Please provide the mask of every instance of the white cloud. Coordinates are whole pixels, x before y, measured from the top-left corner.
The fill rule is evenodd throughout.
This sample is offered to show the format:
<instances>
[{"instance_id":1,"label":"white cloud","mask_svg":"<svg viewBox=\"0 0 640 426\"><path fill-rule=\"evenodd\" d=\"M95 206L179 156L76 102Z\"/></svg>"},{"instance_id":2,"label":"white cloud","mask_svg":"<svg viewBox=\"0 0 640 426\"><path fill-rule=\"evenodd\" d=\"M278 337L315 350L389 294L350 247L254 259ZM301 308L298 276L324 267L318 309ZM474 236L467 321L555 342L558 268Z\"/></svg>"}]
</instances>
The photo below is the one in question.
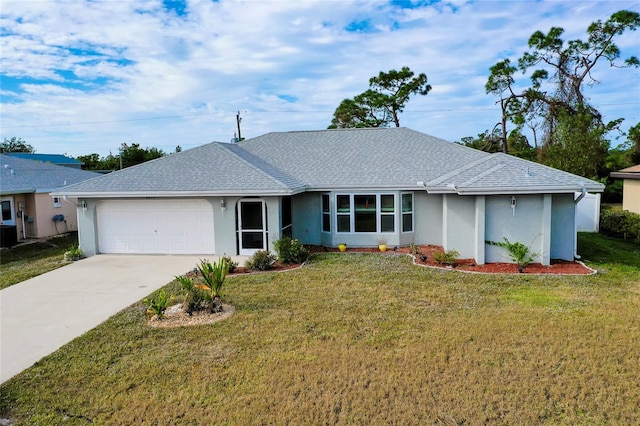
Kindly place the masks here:
<instances>
[{"instance_id":1,"label":"white cloud","mask_svg":"<svg viewBox=\"0 0 640 426\"><path fill-rule=\"evenodd\" d=\"M381 1L189 1L186 17L163 9L161 1L31 1L4 0L2 10L2 137L21 136L41 152L65 152L75 155L97 152L103 155L126 142L172 150L178 144L186 148L217 140L228 141L236 131L236 111L243 112L242 136L252 137L271 131L326 128L338 103L367 89L368 79L381 71L408 66L417 73L426 73L433 88L429 96L412 98L400 119L403 125L452 140L477 134L492 126L499 117L494 98L483 91L490 66L507 57L515 59L526 50L528 37L536 30L548 31L552 26L564 27L568 38L584 38L587 26L596 19L606 20L611 13L621 9L638 9L635 1L459 1L401 9ZM607 119L626 115L630 125L638 121L638 98L640 83L637 70L613 70L602 66L595 74L603 83L588 92L595 105L602 105ZM637 34L626 34L618 40L623 53L640 56ZM344 30L350 23L368 21L371 31L351 32Z\"/></svg>"}]
</instances>

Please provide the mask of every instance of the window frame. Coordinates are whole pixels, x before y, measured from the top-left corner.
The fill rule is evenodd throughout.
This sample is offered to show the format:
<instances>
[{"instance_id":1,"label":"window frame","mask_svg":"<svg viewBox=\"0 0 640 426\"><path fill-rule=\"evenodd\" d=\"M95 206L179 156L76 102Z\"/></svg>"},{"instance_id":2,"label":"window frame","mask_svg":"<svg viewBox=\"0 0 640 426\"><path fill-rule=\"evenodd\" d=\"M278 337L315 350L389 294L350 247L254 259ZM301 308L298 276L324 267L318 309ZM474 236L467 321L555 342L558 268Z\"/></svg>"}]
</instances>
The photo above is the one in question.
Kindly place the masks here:
<instances>
[{"instance_id":1,"label":"window frame","mask_svg":"<svg viewBox=\"0 0 640 426\"><path fill-rule=\"evenodd\" d=\"M331 198L330 193L321 193L321 204L322 214L321 221L322 219L321 226L321 232L327 233L331 233L332 229ZM325 225L329 225L326 227L329 229L325 229ZM326 201L326 207L325 204L325 199Z\"/></svg>"},{"instance_id":2,"label":"window frame","mask_svg":"<svg viewBox=\"0 0 640 426\"><path fill-rule=\"evenodd\" d=\"M414 192L402 192L400 195L400 217L401 219L400 223L401 229L401 233L406 234L415 232L415 221L414 216L415 207L414 205L415 201ZM411 209L405 212L404 207L403 200L405 196L411 196ZM411 230L405 230L405 216L411 216Z\"/></svg>"},{"instance_id":3,"label":"window frame","mask_svg":"<svg viewBox=\"0 0 640 426\"><path fill-rule=\"evenodd\" d=\"M343 234L358 235L366 234L372 235L379 234L392 234L396 233L396 217L398 208L397 199L398 201L397 193L389 192L354 192L350 193L337 193L334 195L335 205L335 211L336 225L335 234ZM356 210L355 197L361 197L363 196L375 197L376 210L375 215L376 227L375 231L356 231ZM393 199L393 212L382 212L382 196L391 196ZM383 216L389 216L393 217L393 230L382 230L382 220ZM339 227L339 216L349 216L349 231L341 231ZM344 211L340 212L338 209L339 204L339 197L348 197L349 203L349 211Z\"/></svg>"},{"instance_id":4,"label":"window frame","mask_svg":"<svg viewBox=\"0 0 640 426\"><path fill-rule=\"evenodd\" d=\"M61 208L61 202L59 197L52 197L53 199L53 207L56 208Z\"/></svg>"},{"instance_id":5,"label":"window frame","mask_svg":"<svg viewBox=\"0 0 640 426\"><path fill-rule=\"evenodd\" d=\"M345 234L349 234L354 233L353 229L353 199L352 194L338 193L335 196L335 207L336 229L336 233ZM340 231L340 217L348 217L349 230L345 231ZM348 211L340 211L341 204L338 197L348 197Z\"/></svg>"},{"instance_id":6,"label":"window frame","mask_svg":"<svg viewBox=\"0 0 640 426\"><path fill-rule=\"evenodd\" d=\"M379 214L378 212L379 219L379 233L395 233L395 229L396 221L395 222L396 214L396 194L390 193L379 193ZM393 209L389 212L383 210L383 203L382 201L383 197L389 197L389 195L392 199L391 208ZM392 230L383 230L383 217L390 217L392 220Z\"/></svg>"}]
</instances>

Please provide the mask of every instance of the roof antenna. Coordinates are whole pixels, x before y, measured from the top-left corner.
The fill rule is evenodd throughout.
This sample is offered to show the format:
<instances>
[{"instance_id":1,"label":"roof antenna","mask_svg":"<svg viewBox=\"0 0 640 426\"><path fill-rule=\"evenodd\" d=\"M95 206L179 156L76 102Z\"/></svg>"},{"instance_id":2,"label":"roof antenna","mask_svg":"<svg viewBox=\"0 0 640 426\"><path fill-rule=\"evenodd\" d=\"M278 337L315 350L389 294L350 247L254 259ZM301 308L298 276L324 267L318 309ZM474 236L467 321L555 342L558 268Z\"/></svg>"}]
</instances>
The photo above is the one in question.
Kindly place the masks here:
<instances>
[{"instance_id":1,"label":"roof antenna","mask_svg":"<svg viewBox=\"0 0 640 426\"><path fill-rule=\"evenodd\" d=\"M237 135L237 139L238 141L242 141L241 133L241 129L240 124L242 120L242 119L240 116L240 111L238 111L236 116L237 126L237 131L238 129Z\"/></svg>"}]
</instances>

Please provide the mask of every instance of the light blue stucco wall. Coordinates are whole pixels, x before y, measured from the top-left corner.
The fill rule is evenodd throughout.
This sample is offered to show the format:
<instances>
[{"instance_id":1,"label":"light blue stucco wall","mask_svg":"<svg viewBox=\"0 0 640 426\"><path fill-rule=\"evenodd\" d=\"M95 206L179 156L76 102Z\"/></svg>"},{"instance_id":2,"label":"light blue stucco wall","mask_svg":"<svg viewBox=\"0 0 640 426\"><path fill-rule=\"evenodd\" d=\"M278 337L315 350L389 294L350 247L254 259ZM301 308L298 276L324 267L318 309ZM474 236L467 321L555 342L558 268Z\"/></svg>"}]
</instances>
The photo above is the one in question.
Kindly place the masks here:
<instances>
[{"instance_id":1,"label":"light blue stucco wall","mask_svg":"<svg viewBox=\"0 0 640 426\"><path fill-rule=\"evenodd\" d=\"M550 259L574 260L575 250L575 215L576 217L574 198L574 194L554 194L552 198L551 238L551 246Z\"/></svg>"},{"instance_id":2,"label":"light blue stucco wall","mask_svg":"<svg viewBox=\"0 0 640 426\"><path fill-rule=\"evenodd\" d=\"M421 245L442 245L443 230L443 196L438 194L427 194L426 191L418 191L414 193L414 228L415 230L414 241L404 243L409 244L414 242Z\"/></svg>"},{"instance_id":3,"label":"light blue stucco wall","mask_svg":"<svg viewBox=\"0 0 640 426\"><path fill-rule=\"evenodd\" d=\"M89 257L98 254L98 246L96 220L96 208L97 202L96 200L79 198L78 201L77 217L78 223L78 234L79 246L82 250L85 256ZM87 207L85 210L81 205L86 202Z\"/></svg>"},{"instance_id":4,"label":"light blue stucco wall","mask_svg":"<svg viewBox=\"0 0 640 426\"><path fill-rule=\"evenodd\" d=\"M414 192L413 217L414 223L412 232L402 232L401 196L412 191L366 191L343 190L323 193L329 194L331 207L331 232L322 232L322 193L318 192L298 194L292 197L292 218L293 236L305 244L322 245L335 248L338 244L345 243L351 247L376 247L383 237L389 247L415 243L422 244L439 244L442 236L441 228L442 206L441 196L428 196L422 191ZM395 223L395 232L372 233L340 233L336 232L335 198L337 194L394 194L396 206Z\"/></svg>"},{"instance_id":5,"label":"light blue stucco wall","mask_svg":"<svg viewBox=\"0 0 640 426\"><path fill-rule=\"evenodd\" d=\"M537 195L517 195L515 210L511 206L511 196L502 195L486 196L485 217L485 239L489 241L503 241L504 236L511 242L520 242L530 247L532 252L539 253L536 262L549 263L542 261L550 255L548 244L550 236L550 208L550 196ZM486 244L485 257L486 262L512 262L503 248ZM548 201L545 204L545 196Z\"/></svg>"},{"instance_id":6,"label":"light blue stucco wall","mask_svg":"<svg viewBox=\"0 0 640 426\"><path fill-rule=\"evenodd\" d=\"M475 203L476 197L472 196L463 196L447 194L443 196L443 206L442 245L445 251L456 250L459 254L459 258L474 258L476 253L475 246L475 224L476 220L475 209Z\"/></svg>"},{"instance_id":7,"label":"light blue stucco wall","mask_svg":"<svg viewBox=\"0 0 640 426\"><path fill-rule=\"evenodd\" d=\"M331 245L330 234L322 235L321 230L321 201L321 193L312 193L304 193L293 196L291 200L292 212L292 233L293 237L298 239L305 244L318 245Z\"/></svg>"}]
</instances>

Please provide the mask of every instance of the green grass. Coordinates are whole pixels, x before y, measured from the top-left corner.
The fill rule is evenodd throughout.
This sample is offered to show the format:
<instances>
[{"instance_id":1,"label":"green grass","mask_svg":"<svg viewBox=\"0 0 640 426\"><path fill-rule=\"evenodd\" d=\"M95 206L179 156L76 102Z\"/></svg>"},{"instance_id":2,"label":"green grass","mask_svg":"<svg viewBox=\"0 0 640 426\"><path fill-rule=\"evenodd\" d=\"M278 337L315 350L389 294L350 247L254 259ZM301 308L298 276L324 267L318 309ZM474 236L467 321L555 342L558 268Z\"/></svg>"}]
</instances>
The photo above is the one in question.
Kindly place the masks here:
<instances>
[{"instance_id":1,"label":"green grass","mask_svg":"<svg viewBox=\"0 0 640 426\"><path fill-rule=\"evenodd\" d=\"M578 233L578 252L584 261L604 274L611 273L615 274L624 273L631 273L640 270L640 244L601 234L585 233Z\"/></svg>"},{"instance_id":2,"label":"green grass","mask_svg":"<svg viewBox=\"0 0 640 426\"><path fill-rule=\"evenodd\" d=\"M38 242L0 251L0 290L65 265L69 263L63 260L64 253L70 246L78 243L77 237L77 233L70 233L63 236L52 238L44 242Z\"/></svg>"},{"instance_id":3,"label":"green grass","mask_svg":"<svg viewBox=\"0 0 640 426\"><path fill-rule=\"evenodd\" d=\"M412 265L407 256L332 253L316 255L306 267L288 272L237 276L226 281L225 298L237 308L231 318L214 324L161 330L146 325L144 304L135 304L0 386L0 413L19 424L242 424L636 424L640 418L638 378L640 374L640 267L636 258L627 263L617 255L603 255L597 260L608 272L591 276L563 276L481 275L431 270ZM580 235L583 255L594 253L600 242L618 254L631 249L617 240ZM164 288L173 294L179 287L172 282Z\"/></svg>"}]
</instances>

